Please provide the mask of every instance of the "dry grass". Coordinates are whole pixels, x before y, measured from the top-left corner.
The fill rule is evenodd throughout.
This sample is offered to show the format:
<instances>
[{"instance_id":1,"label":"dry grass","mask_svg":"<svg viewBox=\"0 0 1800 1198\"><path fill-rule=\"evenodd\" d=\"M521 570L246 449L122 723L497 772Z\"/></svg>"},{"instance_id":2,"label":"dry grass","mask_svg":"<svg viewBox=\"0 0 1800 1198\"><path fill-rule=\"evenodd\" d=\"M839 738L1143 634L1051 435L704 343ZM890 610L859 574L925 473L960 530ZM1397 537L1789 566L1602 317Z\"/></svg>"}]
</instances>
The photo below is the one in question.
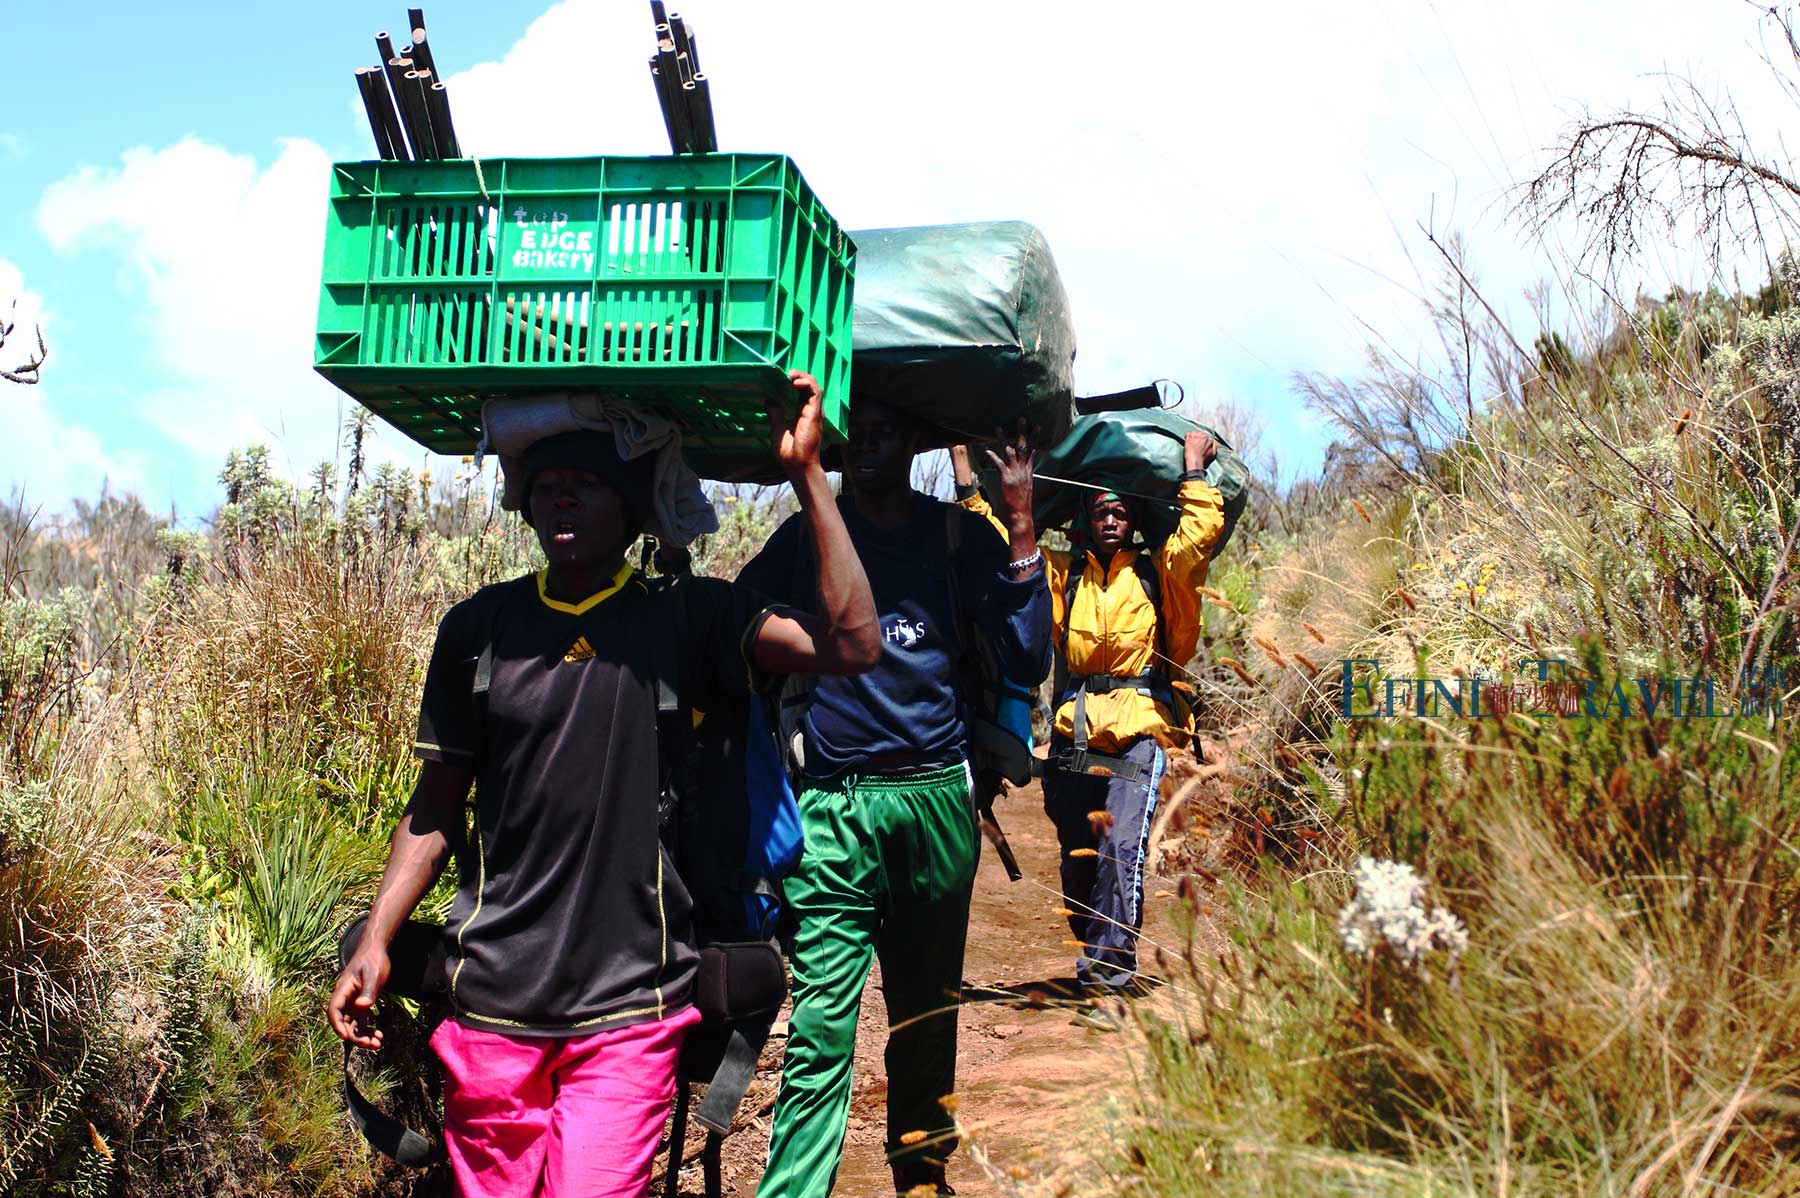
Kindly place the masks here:
<instances>
[{"instance_id":1,"label":"dry grass","mask_svg":"<svg viewBox=\"0 0 1800 1198\"><path fill-rule=\"evenodd\" d=\"M1468 339L1494 354L1496 389L1466 411L1396 369L1319 392L1348 433L1372 441L1334 520L1279 549L1260 569L1234 643L1247 736L1238 797L1256 865L1250 882L1227 882L1232 948L1190 966L1200 999L1146 1005L1135 1108L1090 1189L1168 1194L1800 1194L1800 746L1788 711L1721 720L1460 718L1341 721L1338 658L1373 660L1384 677L1519 672L1520 658L1566 657L1578 676L1606 679L1707 674L1720 677L1720 703L1756 697L1736 682L1741 665L1778 666L1797 680L1796 427L1789 408L1800 322L1722 297L1678 295L1629 313L1581 351L1531 358L1498 329ZM1345 957L1334 926L1357 851L1414 863L1469 927L1473 945L1454 970L1417 975L1387 961Z\"/></svg>"}]
</instances>

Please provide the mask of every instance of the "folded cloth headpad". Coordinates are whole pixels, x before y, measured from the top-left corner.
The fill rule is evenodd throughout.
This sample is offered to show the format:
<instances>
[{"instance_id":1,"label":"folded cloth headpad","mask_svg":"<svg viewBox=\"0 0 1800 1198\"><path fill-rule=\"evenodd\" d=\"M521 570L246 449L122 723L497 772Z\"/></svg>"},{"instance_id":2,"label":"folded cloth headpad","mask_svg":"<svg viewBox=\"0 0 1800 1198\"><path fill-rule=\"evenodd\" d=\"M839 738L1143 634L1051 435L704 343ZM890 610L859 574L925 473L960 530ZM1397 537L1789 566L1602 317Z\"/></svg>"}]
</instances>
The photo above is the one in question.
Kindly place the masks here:
<instances>
[{"instance_id":1,"label":"folded cloth headpad","mask_svg":"<svg viewBox=\"0 0 1800 1198\"><path fill-rule=\"evenodd\" d=\"M504 483L501 507L517 512L524 506L523 469L525 452L534 442L566 432L587 430L612 432L619 457L626 462L646 456L654 459L649 496L643 505L646 532L665 544L685 546L697 536L718 530L718 517L697 476L681 457L679 428L671 419L653 410L591 394L557 392L534 396L490 399L483 406L484 445L500 456Z\"/></svg>"}]
</instances>

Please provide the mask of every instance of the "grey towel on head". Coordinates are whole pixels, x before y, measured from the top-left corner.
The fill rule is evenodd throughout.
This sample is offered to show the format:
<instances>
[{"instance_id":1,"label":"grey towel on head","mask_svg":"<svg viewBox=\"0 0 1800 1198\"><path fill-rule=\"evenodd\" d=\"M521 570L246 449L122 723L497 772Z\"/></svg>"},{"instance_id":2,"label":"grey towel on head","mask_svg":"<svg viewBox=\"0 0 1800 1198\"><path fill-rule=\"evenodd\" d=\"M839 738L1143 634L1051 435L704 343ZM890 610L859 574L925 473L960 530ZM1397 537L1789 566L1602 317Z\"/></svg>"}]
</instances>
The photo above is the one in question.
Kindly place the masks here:
<instances>
[{"instance_id":1,"label":"grey towel on head","mask_svg":"<svg viewBox=\"0 0 1800 1198\"><path fill-rule=\"evenodd\" d=\"M700 535L718 530L718 518L696 475L680 455L680 429L670 417L654 410L588 393L555 392L537 396L491 399L483 405L484 440L488 448L500 455L504 482L502 508L521 511L525 497L525 453L536 443L565 433L587 431L611 433L619 460L633 467L643 458L648 461L648 486L642 511L646 532L669 545L686 545Z\"/></svg>"}]
</instances>

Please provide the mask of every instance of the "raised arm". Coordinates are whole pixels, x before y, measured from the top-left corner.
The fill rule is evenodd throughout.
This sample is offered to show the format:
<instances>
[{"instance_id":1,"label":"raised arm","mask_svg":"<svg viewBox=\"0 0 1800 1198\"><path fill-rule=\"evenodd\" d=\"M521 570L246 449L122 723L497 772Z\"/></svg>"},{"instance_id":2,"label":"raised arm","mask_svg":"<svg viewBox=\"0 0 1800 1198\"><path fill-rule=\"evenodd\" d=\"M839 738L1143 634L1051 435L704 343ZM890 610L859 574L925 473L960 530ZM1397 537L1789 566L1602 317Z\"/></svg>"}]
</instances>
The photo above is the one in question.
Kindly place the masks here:
<instances>
[{"instance_id":1,"label":"raised arm","mask_svg":"<svg viewBox=\"0 0 1800 1198\"><path fill-rule=\"evenodd\" d=\"M880 655L879 623L870 587L818 458L822 433L822 391L815 380L800 371L791 376L802 407L792 423L778 404L769 406L775 453L791 482L817 553L819 614L779 613L764 621L750 649L756 667L775 674L856 674L874 667Z\"/></svg>"},{"instance_id":2,"label":"raised arm","mask_svg":"<svg viewBox=\"0 0 1800 1198\"><path fill-rule=\"evenodd\" d=\"M998 517L982 493L974 478L968 447L960 444L951 446L949 451L953 467L956 500L960 506L984 518L1005 538L1010 539L1010 533L1007 527Z\"/></svg>"},{"instance_id":3,"label":"raised arm","mask_svg":"<svg viewBox=\"0 0 1800 1198\"><path fill-rule=\"evenodd\" d=\"M1009 440L1001 430L996 430L996 448L986 449L986 456L998 472L1004 511L1000 520L988 515L1007 540L1012 561L1018 568L1012 571L1013 578L1022 581L1042 572L1042 559L1038 550L1033 513L1033 473L1035 462L1035 450L1025 422L1022 418L1015 436ZM967 461L957 466L959 489Z\"/></svg>"},{"instance_id":4,"label":"raised arm","mask_svg":"<svg viewBox=\"0 0 1800 1198\"><path fill-rule=\"evenodd\" d=\"M964 580L978 600L973 618L985 633L1002 675L1018 685L1033 686L1047 674L1050 662L1051 613L1044 560L1037 547L1032 511L1033 452L1030 437L1022 422L1016 436L1010 441L997 434L997 448L987 449L987 456L998 472L1004 521L989 519L1002 533L989 551L964 553L964 569L975 571Z\"/></svg>"},{"instance_id":5,"label":"raised arm","mask_svg":"<svg viewBox=\"0 0 1800 1198\"><path fill-rule=\"evenodd\" d=\"M1177 587L1190 588L1204 584L1213 549L1224 527L1223 504L1221 493L1205 481L1203 472L1217 454L1217 447L1211 436L1200 430L1192 430L1186 435L1184 447L1184 472L1178 494L1180 517L1177 527L1164 544L1160 564L1166 581Z\"/></svg>"},{"instance_id":6,"label":"raised arm","mask_svg":"<svg viewBox=\"0 0 1800 1198\"><path fill-rule=\"evenodd\" d=\"M370 1049L379 1049L382 1036L369 1017L390 973L388 950L398 930L445 869L455 842L460 838L463 804L474 778L470 769L428 759L423 762L416 787L393 835L385 872L358 946L341 972L328 1001L328 1019L334 1031L345 1040Z\"/></svg>"}]
</instances>

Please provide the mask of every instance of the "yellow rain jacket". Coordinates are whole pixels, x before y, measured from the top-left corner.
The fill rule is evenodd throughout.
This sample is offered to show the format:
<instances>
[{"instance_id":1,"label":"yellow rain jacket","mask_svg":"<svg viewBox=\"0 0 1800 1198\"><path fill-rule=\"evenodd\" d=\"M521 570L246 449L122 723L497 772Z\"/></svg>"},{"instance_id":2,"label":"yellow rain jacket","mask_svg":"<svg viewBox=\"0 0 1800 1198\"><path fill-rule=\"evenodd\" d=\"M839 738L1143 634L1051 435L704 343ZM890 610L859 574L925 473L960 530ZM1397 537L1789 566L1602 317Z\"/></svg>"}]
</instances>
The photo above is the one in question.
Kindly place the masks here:
<instances>
[{"instance_id":1,"label":"yellow rain jacket","mask_svg":"<svg viewBox=\"0 0 1800 1198\"><path fill-rule=\"evenodd\" d=\"M1125 689L1087 696L1088 746L1095 752L1117 754L1138 738L1148 734L1169 748L1186 744L1191 734L1191 714L1179 692L1187 687L1183 672L1196 651L1201 625L1201 587L1206 582L1212 551L1224 526L1221 492L1202 480L1183 481L1177 496L1182 510L1178 526L1153 556L1160 578L1164 643L1171 660L1158 660L1155 611L1136 571L1143 555L1122 551L1104 568L1093 553L1083 553L1081 580L1075 592L1072 612L1063 611L1072 555L1054 550L1045 554L1054 621L1054 635L1072 678L1100 675L1129 676L1160 667L1176 684L1177 710L1171 710L1144 691ZM1073 699L1061 704L1054 719L1056 732L1073 738ZM962 504L998 523L986 501L977 494Z\"/></svg>"}]
</instances>

